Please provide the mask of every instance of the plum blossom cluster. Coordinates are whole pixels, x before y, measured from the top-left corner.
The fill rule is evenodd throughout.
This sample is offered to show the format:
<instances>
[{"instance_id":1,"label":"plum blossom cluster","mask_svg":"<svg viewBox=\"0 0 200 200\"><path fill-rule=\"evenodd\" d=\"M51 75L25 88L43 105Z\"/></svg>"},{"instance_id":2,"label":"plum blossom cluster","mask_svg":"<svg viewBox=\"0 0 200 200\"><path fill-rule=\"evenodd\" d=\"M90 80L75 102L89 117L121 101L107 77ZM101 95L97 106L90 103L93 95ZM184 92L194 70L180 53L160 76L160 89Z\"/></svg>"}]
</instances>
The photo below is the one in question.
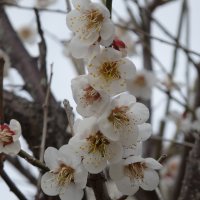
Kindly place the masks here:
<instances>
[{"instance_id":1,"label":"plum blossom cluster","mask_svg":"<svg viewBox=\"0 0 200 200\"><path fill-rule=\"evenodd\" d=\"M50 147L45 151L44 160L51 171L44 174L41 181L41 187L45 193L52 196L59 195L62 200L78 200L82 198L83 194L83 190L86 186L88 173L95 174L102 172L108 167L111 179L115 182L117 187L122 194L129 195L133 195L140 187L145 190L154 190L158 185L159 181L159 177L156 171L162 167L161 164L152 158L142 158L141 154L142 148L142 142L148 139L151 135L152 130L151 124L147 123L149 116L149 110L144 104L137 102L136 97L132 95L135 91L128 92L132 85L144 86L143 90L149 97L149 88L144 88L153 85L148 77L147 72L142 72L137 77L136 68L132 61L127 58L125 53L126 45L121 41L115 37L115 31L114 26L110 18L110 14L107 8L100 4L94 3L88 0L71 0L74 8L67 16L67 26L74 32L74 36L70 43L69 47L72 55L77 58L86 58L88 61L87 68L88 74L79 76L73 79L71 83L72 91L74 99L77 104L77 112L83 117L75 122L74 127L75 134L70 140L68 144L63 146L58 150L54 148Z\"/></svg>"}]
</instances>

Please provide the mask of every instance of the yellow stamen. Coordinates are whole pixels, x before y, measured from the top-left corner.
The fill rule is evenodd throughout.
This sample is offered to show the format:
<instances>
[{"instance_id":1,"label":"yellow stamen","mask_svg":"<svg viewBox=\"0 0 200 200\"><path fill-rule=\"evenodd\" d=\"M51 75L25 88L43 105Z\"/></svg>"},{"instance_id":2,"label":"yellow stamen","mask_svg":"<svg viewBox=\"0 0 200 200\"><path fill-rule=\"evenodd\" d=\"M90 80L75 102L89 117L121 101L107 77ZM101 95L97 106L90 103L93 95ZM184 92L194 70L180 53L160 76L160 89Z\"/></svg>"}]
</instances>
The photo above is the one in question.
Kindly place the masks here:
<instances>
[{"instance_id":1,"label":"yellow stamen","mask_svg":"<svg viewBox=\"0 0 200 200\"><path fill-rule=\"evenodd\" d=\"M107 151L107 147L110 143L106 137L99 131L94 135L92 135L87 138L87 139L89 142L89 148L88 153L94 153L99 152L103 158L104 156L105 158Z\"/></svg>"}]
</instances>

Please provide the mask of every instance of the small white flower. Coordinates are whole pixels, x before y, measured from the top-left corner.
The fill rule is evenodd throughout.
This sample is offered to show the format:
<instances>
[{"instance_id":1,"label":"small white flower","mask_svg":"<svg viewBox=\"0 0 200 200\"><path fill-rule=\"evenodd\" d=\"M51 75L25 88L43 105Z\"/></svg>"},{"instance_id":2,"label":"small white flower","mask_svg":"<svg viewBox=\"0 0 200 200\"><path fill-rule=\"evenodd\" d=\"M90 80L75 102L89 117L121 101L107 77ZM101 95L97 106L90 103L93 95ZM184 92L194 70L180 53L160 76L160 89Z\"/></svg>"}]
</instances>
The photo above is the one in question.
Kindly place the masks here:
<instances>
[{"instance_id":1,"label":"small white flower","mask_svg":"<svg viewBox=\"0 0 200 200\"><path fill-rule=\"evenodd\" d=\"M115 182L120 192L125 195L132 195L136 193L140 187L145 190L149 190L149 191L153 190L158 186L159 182L159 177L156 171L155 170L161 169L162 165L155 160L151 158L147 158L145 159L140 157L132 156L131 156L117 164L110 166L110 171L109 171L111 179L113 179Z\"/></svg>"},{"instance_id":2,"label":"small white flower","mask_svg":"<svg viewBox=\"0 0 200 200\"><path fill-rule=\"evenodd\" d=\"M81 156L83 160L83 164L86 169L91 173L98 173L102 171L106 166L108 161L110 163L115 163L122 159L122 149L121 145L117 142L114 142L101 133L96 122L96 118L94 117L90 117L92 118L88 118L75 122L75 127L74 129L77 135L72 138L68 143L75 147L74 148L77 154Z\"/></svg>"},{"instance_id":3,"label":"small white flower","mask_svg":"<svg viewBox=\"0 0 200 200\"><path fill-rule=\"evenodd\" d=\"M81 161L79 157L76 156L72 150L72 146L71 148L70 145L64 145L58 150L52 147L48 147L45 152L44 157L45 162L48 167L49 167L51 171L47 172L42 176L41 183L41 187L44 193L50 196L54 196L59 195L59 197L63 200L73 200L71 199L81 200L83 195L83 188L85 188L87 180L88 173L87 172L80 164Z\"/></svg>"},{"instance_id":4,"label":"small white flower","mask_svg":"<svg viewBox=\"0 0 200 200\"><path fill-rule=\"evenodd\" d=\"M136 70L135 66L130 60L121 57L121 53L116 50L112 48L106 48L99 54L92 59L88 67L90 78L91 83L96 89L103 90L111 96L114 95L118 94L124 91L126 91L126 81L127 79L131 79L134 75Z\"/></svg>"},{"instance_id":5,"label":"small white flower","mask_svg":"<svg viewBox=\"0 0 200 200\"><path fill-rule=\"evenodd\" d=\"M11 65L10 59L8 55L1 49L0 50L0 60L2 57L5 63L4 64L4 76L7 76Z\"/></svg>"},{"instance_id":6,"label":"small white flower","mask_svg":"<svg viewBox=\"0 0 200 200\"><path fill-rule=\"evenodd\" d=\"M18 154L21 148L19 140L18 140L21 134L21 126L19 122L17 120L13 119L12 118L9 125L6 124L0 125L0 153L2 153L2 152L7 154L14 155Z\"/></svg>"},{"instance_id":7,"label":"small white flower","mask_svg":"<svg viewBox=\"0 0 200 200\"><path fill-rule=\"evenodd\" d=\"M196 120L192 123L192 127L195 131L200 132L200 108L199 106L195 112Z\"/></svg>"},{"instance_id":8,"label":"small white flower","mask_svg":"<svg viewBox=\"0 0 200 200\"><path fill-rule=\"evenodd\" d=\"M134 144L138 141L138 137L139 133L138 126L139 125L143 124L149 117L149 110L144 104L136 102L136 98L132 95L128 94L122 94L113 99L113 100L110 105L106 109L104 113L99 117L98 122L101 132L109 138L114 141L120 141L123 145L127 146ZM147 138L150 136L145 136L146 133L141 131L142 135L140 136L139 140L143 141L142 137Z\"/></svg>"},{"instance_id":9,"label":"small white flower","mask_svg":"<svg viewBox=\"0 0 200 200\"><path fill-rule=\"evenodd\" d=\"M142 71L137 72L137 74L131 79L127 81L127 88L129 92L137 97L138 97L142 98L146 100L150 99L153 86L155 86L156 82L156 78L154 74L151 72L146 70L142 70Z\"/></svg>"},{"instance_id":10,"label":"small white flower","mask_svg":"<svg viewBox=\"0 0 200 200\"><path fill-rule=\"evenodd\" d=\"M82 58L88 55L88 50L90 46L96 44L97 42L106 41L106 45L110 45L112 42L112 40L114 32L114 25L110 18L110 14L107 8L104 6L100 4L96 3L92 3L88 0L72 0L72 3L76 9L67 14L67 24L70 29L74 32L75 32L75 36L72 40L70 46L73 57L74 56L78 58Z\"/></svg>"},{"instance_id":11,"label":"small white flower","mask_svg":"<svg viewBox=\"0 0 200 200\"><path fill-rule=\"evenodd\" d=\"M188 133L192 128L192 118L191 114L187 113L184 113L182 114L177 111L171 111L168 116L167 119L171 120L176 124L177 130L181 131L185 133Z\"/></svg>"},{"instance_id":12,"label":"small white flower","mask_svg":"<svg viewBox=\"0 0 200 200\"><path fill-rule=\"evenodd\" d=\"M83 116L85 117L89 117L93 115L97 115L101 113L103 109L108 104L110 100L108 95L103 91L98 91L93 88L90 84L87 75L84 75L80 76L76 77L78 78L73 79L71 83L72 91L74 99L77 104L77 112Z\"/></svg>"}]
</instances>

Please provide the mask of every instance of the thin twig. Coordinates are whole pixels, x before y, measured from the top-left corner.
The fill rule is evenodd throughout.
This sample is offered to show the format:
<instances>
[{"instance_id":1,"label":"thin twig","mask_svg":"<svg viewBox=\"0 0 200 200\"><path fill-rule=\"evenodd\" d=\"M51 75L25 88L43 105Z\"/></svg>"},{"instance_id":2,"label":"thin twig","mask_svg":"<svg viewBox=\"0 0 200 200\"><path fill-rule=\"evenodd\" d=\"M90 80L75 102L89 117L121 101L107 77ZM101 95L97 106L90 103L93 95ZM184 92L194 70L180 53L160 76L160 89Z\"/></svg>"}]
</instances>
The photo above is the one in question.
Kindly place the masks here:
<instances>
[{"instance_id":1,"label":"thin twig","mask_svg":"<svg viewBox=\"0 0 200 200\"><path fill-rule=\"evenodd\" d=\"M53 64L51 64L51 69L49 82L47 88L45 100L43 107L43 125L42 136L40 148L40 155L39 159L42 163L43 162L43 158L45 147L46 140L47 130L48 114L49 99L50 93L50 88L52 80L53 74Z\"/></svg>"},{"instance_id":2,"label":"thin twig","mask_svg":"<svg viewBox=\"0 0 200 200\"><path fill-rule=\"evenodd\" d=\"M3 103L3 81L4 67L5 62L3 58L0 58L0 124L3 124L4 122L4 118Z\"/></svg>"},{"instance_id":3,"label":"thin twig","mask_svg":"<svg viewBox=\"0 0 200 200\"><path fill-rule=\"evenodd\" d=\"M40 36L41 40L39 43L39 58L40 70L45 87L46 87L47 83L47 71L46 73L47 69L46 64L47 48L46 42L44 36L44 32L41 25L41 22L38 9L34 9L34 10L36 17L37 26L38 32Z\"/></svg>"},{"instance_id":4,"label":"thin twig","mask_svg":"<svg viewBox=\"0 0 200 200\"><path fill-rule=\"evenodd\" d=\"M112 0L106 0L106 6L110 12L110 18L112 14Z\"/></svg>"},{"instance_id":5,"label":"thin twig","mask_svg":"<svg viewBox=\"0 0 200 200\"><path fill-rule=\"evenodd\" d=\"M2 169L0 173L0 174L2 178L8 186L13 193L20 199L18 200L27 200L27 199L23 194L16 186L4 170Z\"/></svg>"},{"instance_id":6,"label":"thin twig","mask_svg":"<svg viewBox=\"0 0 200 200\"><path fill-rule=\"evenodd\" d=\"M159 163L163 163L163 162L167 157L166 153L165 155L164 153L163 156L162 154L158 160Z\"/></svg>"},{"instance_id":7,"label":"thin twig","mask_svg":"<svg viewBox=\"0 0 200 200\"><path fill-rule=\"evenodd\" d=\"M30 155L24 151L22 150L20 150L20 152L18 154L20 157L24 159L31 164L36 167L41 169L46 172L51 170L46 166L46 165Z\"/></svg>"}]
</instances>

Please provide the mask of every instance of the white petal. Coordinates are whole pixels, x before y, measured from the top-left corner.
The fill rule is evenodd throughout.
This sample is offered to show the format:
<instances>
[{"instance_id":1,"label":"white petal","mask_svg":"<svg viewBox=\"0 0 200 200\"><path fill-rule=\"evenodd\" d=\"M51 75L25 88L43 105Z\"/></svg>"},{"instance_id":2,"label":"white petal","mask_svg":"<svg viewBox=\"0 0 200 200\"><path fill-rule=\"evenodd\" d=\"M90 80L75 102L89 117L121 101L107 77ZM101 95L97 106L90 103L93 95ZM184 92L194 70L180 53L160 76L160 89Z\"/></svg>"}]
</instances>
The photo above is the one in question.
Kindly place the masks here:
<instances>
[{"instance_id":1,"label":"white petal","mask_svg":"<svg viewBox=\"0 0 200 200\"><path fill-rule=\"evenodd\" d=\"M60 193L59 196L61 199L62 200L81 200L83 196L83 190L76 185L74 184L70 184L66 189L65 191Z\"/></svg>"},{"instance_id":2,"label":"white petal","mask_svg":"<svg viewBox=\"0 0 200 200\"><path fill-rule=\"evenodd\" d=\"M123 145L127 146L132 145L137 143L138 133L139 135L138 128L137 126L132 126L134 125L130 124L128 125L123 129L122 130L121 134L120 135L120 140L122 144Z\"/></svg>"},{"instance_id":3,"label":"white petal","mask_svg":"<svg viewBox=\"0 0 200 200\"><path fill-rule=\"evenodd\" d=\"M93 174L96 174L100 172L106 167L107 161L106 157L102 157L99 153L91 153L86 156L85 156L83 160L83 164L87 171Z\"/></svg>"},{"instance_id":4,"label":"white petal","mask_svg":"<svg viewBox=\"0 0 200 200\"><path fill-rule=\"evenodd\" d=\"M134 77L132 76L134 76L136 72L136 68L133 62L126 58L125 58L121 59L122 64L121 62L119 69L119 70L122 78L125 79L130 79Z\"/></svg>"},{"instance_id":5,"label":"white petal","mask_svg":"<svg viewBox=\"0 0 200 200\"><path fill-rule=\"evenodd\" d=\"M110 165L109 170L109 174L111 178L113 181L120 180L123 178L124 174L124 168L123 161L120 162L115 164Z\"/></svg>"},{"instance_id":6,"label":"white petal","mask_svg":"<svg viewBox=\"0 0 200 200\"><path fill-rule=\"evenodd\" d=\"M152 128L151 124L147 123L142 124L138 125L139 131L138 141L140 142L141 140L141 142L146 140L151 136L152 132Z\"/></svg>"},{"instance_id":7,"label":"white petal","mask_svg":"<svg viewBox=\"0 0 200 200\"><path fill-rule=\"evenodd\" d=\"M77 184L80 188L85 188L86 186L87 181L88 173L82 166L79 166L76 170L74 177L74 181L76 185Z\"/></svg>"},{"instance_id":8,"label":"white petal","mask_svg":"<svg viewBox=\"0 0 200 200\"><path fill-rule=\"evenodd\" d=\"M74 148L75 147L69 144L66 145L64 145L59 149L59 153L63 154L62 159L65 163L66 164L72 167L72 168L76 168L81 162L81 158L79 155L78 157Z\"/></svg>"},{"instance_id":9,"label":"white petal","mask_svg":"<svg viewBox=\"0 0 200 200\"><path fill-rule=\"evenodd\" d=\"M147 168L144 172L144 178L142 182L140 184L141 187L145 190L151 191L155 189L156 189L157 185L158 187L159 181L159 177L157 173L158 172L156 172L153 170L147 170Z\"/></svg>"},{"instance_id":10,"label":"white petal","mask_svg":"<svg viewBox=\"0 0 200 200\"><path fill-rule=\"evenodd\" d=\"M105 21L102 26L100 33L100 35L103 40L107 40L108 39L114 34L114 29L115 31L114 26L114 25L112 21L108 19L108 20Z\"/></svg>"},{"instance_id":11,"label":"white petal","mask_svg":"<svg viewBox=\"0 0 200 200\"><path fill-rule=\"evenodd\" d=\"M149 168L158 170L162 168L162 166L159 162L152 158L146 158L145 161L146 166Z\"/></svg>"},{"instance_id":12,"label":"white petal","mask_svg":"<svg viewBox=\"0 0 200 200\"><path fill-rule=\"evenodd\" d=\"M141 124L145 122L146 122L149 117L149 111L147 107L145 105L141 103L135 103L132 107L130 112L133 117L133 122L136 124Z\"/></svg>"},{"instance_id":13,"label":"white petal","mask_svg":"<svg viewBox=\"0 0 200 200\"><path fill-rule=\"evenodd\" d=\"M72 3L75 9L76 8L77 10L81 10L87 8L90 2L90 0L72 0Z\"/></svg>"},{"instance_id":14,"label":"white petal","mask_svg":"<svg viewBox=\"0 0 200 200\"><path fill-rule=\"evenodd\" d=\"M73 10L71 11L67 14L66 21L68 28L75 32L79 29L80 29L81 24L82 26L81 22L82 23L80 19L81 17L81 13L76 10Z\"/></svg>"},{"instance_id":15,"label":"white petal","mask_svg":"<svg viewBox=\"0 0 200 200\"><path fill-rule=\"evenodd\" d=\"M19 122L17 120L13 119L10 121L10 122L9 126L11 130L15 132L16 135L14 137L15 140L18 139L21 134L22 130L21 132L21 126Z\"/></svg>"},{"instance_id":16,"label":"white petal","mask_svg":"<svg viewBox=\"0 0 200 200\"><path fill-rule=\"evenodd\" d=\"M110 142L110 143L108 147L108 151L109 157L108 155L108 160L110 163L114 163L119 162L122 158L123 151L122 147L119 143L115 142Z\"/></svg>"},{"instance_id":17,"label":"white petal","mask_svg":"<svg viewBox=\"0 0 200 200\"><path fill-rule=\"evenodd\" d=\"M117 187L122 194L127 195L132 195L136 193L138 191L139 187L138 185L133 185L128 177L124 177L122 180L118 181L115 182L117 186Z\"/></svg>"},{"instance_id":18,"label":"white petal","mask_svg":"<svg viewBox=\"0 0 200 200\"><path fill-rule=\"evenodd\" d=\"M114 141L119 141L120 136L118 131L115 130L112 124L112 123L109 122L107 118L107 115L102 115L99 119L98 121L99 127L102 133L111 140Z\"/></svg>"},{"instance_id":19,"label":"white petal","mask_svg":"<svg viewBox=\"0 0 200 200\"><path fill-rule=\"evenodd\" d=\"M136 104L136 100L135 96L125 93L124 93L122 94L121 94L114 99L114 101L115 105L120 106L129 106L134 104L135 102Z\"/></svg>"},{"instance_id":20,"label":"white petal","mask_svg":"<svg viewBox=\"0 0 200 200\"><path fill-rule=\"evenodd\" d=\"M14 155L18 154L21 148L21 146L19 140L18 140L14 142L5 146L3 149L3 152L10 155Z\"/></svg>"},{"instance_id":21,"label":"white petal","mask_svg":"<svg viewBox=\"0 0 200 200\"><path fill-rule=\"evenodd\" d=\"M127 158L124 162L125 166L126 165L133 163L140 162L144 162L144 158L142 158L138 156L131 156Z\"/></svg>"},{"instance_id":22,"label":"white petal","mask_svg":"<svg viewBox=\"0 0 200 200\"><path fill-rule=\"evenodd\" d=\"M42 176L41 181L41 187L44 193L51 196L54 196L59 194L60 188L57 183L56 180L56 175L52 173L48 172L47 172Z\"/></svg>"},{"instance_id":23,"label":"white petal","mask_svg":"<svg viewBox=\"0 0 200 200\"><path fill-rule=\"evenodd\" d=\"M47 166L51 169L52 169L52 170L57 168L58 166L58 160L57 160L59 157L59 153L57 149L53 147L48 147L45 151L44 156L44 160Z\"/></svg>"},{"instance_id":24,"label":"white petal","mask_svg":"<svg viewBox=\"0 0 200 200\"><path fill-rule=\"evenodd\" d=\"M69 45L69 49L73 57L80 59L81 58L86 58L88 55L90 45L82 43L76 38L78 37L73 37L73 38L70 43Z\"/></svg>"}]
</instances>

